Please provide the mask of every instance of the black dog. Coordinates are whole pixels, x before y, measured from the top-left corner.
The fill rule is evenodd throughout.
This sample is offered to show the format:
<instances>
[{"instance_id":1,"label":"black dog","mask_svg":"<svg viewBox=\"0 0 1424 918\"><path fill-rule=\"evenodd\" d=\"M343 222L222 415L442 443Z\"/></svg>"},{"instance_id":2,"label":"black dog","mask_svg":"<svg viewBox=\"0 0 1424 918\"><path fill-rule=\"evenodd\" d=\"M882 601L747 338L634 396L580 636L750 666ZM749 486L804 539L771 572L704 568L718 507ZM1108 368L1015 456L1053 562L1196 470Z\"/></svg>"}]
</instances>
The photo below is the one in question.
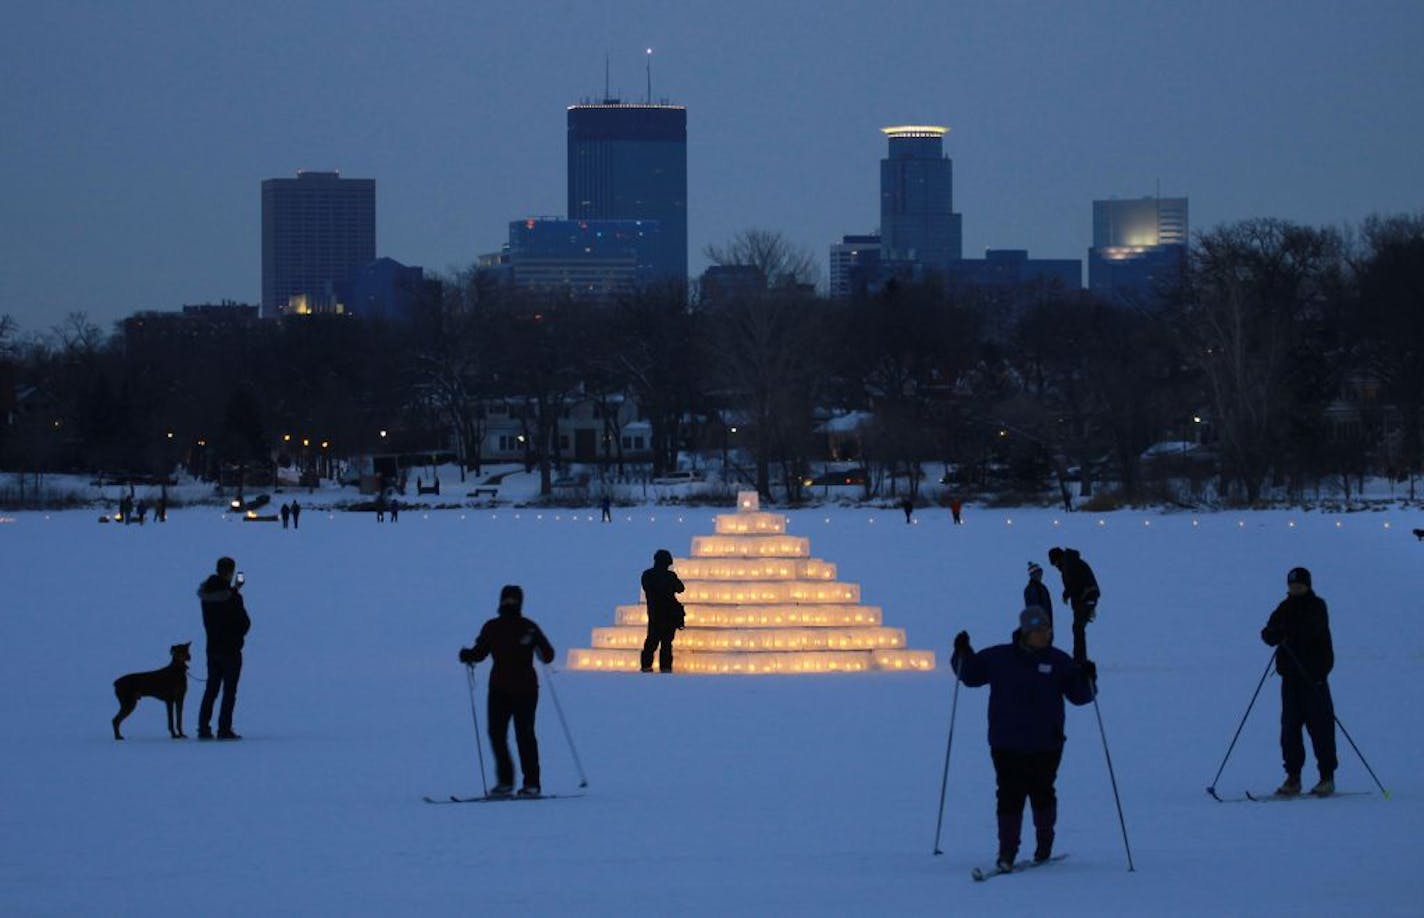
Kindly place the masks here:
<instances>
[{"instance_id":1,"label":"black dog","mask_svg":"<svg viewBox=\"0 0 1424 918\"><path fill-rule=\"evenodd\" d=\"M114 738L121 741L120 724L135 708L141 697L153 697L166 702L168 728L171 738L185 738L182 728L182 709L187 687L187 669L190 658L190 642L170 646L171 663L158 670L125 675L114 681L115 692L120 704L120 709L112 721Z\"/></svg>"}]
</instances>

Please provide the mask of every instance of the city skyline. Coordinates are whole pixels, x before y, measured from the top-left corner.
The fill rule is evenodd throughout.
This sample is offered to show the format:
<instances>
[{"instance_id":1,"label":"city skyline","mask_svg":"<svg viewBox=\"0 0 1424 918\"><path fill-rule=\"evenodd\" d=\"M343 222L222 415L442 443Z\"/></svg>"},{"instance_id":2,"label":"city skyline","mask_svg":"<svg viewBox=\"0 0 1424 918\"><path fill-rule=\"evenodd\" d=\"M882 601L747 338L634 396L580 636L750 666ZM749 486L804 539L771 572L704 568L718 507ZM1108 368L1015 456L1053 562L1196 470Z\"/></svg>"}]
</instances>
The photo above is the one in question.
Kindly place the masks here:
<instances>
[{"instance_id":1,"label":"city skyline","mask_svg":"<svg viewBox=\"0 0 1424 918\"><path fill-rule=\"evenodd\" d=\"M439 273L467 266L505 241L509 221L565 210L565 110L603 95L606 59L611 94L629 101L667 101L687 108L689 271L701 273L703 247L753 227L775 230L816 257L827 280L827 250L844 235L875 232L879 219L877 171L886 124L945 124L966 258L994 249L1026 249L1036 258L1084 258L1091 243L1092 200L1152 195L1191 197L1193 232L1256 216L1333 226L1424 208L1414 157L1424 137L1424 66L1414 51L1424 34L1424 5L1373 1L1348 11L1320 0L1280 8L1210 2L1183 9L1114 2L1005 4L989 10L926 3L698 4L614 3L588 10L534 0L491 22L471 7L437 4L415 11L374 3L170 7L155 3L113 8L59 3L15 10L0 44L5 132L0 137L0 309L28 332L44 332L77 311L104 327L137 310L261 297L259 182L303 170L336 171L378 182L378 254Z\"/></svg>"}]
</instances>

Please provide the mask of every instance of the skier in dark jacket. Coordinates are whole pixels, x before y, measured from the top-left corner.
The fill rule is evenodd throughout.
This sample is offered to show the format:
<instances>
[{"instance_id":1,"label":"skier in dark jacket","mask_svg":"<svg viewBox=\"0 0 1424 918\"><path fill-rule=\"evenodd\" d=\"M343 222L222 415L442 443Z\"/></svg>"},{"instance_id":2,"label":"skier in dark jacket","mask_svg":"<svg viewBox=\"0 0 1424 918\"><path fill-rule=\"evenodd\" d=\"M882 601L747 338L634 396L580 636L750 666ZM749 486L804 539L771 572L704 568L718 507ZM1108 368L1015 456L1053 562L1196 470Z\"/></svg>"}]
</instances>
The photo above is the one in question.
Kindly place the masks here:
<instances>
[{"instance_id":1,"label":"skier in dark jacket","mask_svg":"<svg viewBox=\"0 0 1424 918\"><path fill-rule=\"evenodd\" d=\"M1086 625L1095 619L1097 605L1100 598L1100 591L1092 569L1082 558L1078 550L1055 547L1048 552L1049 562L1060 571L1063 586L1062 597L1065 602L1069 603L1072 611L1073 659L1079 662L1087 661L1086 640Z\"/></svg>"},{"instance_id":2,"label":"skier in dark jacket","mask_svg":"<svg viewBox=\"0 0 1424 918\"><path fill-rule=\"evenodd\" d=\"M236 561L225 556L217 560L215 574L208 576L198 589L206 637L207 678L206 687L200 704L198 739L214 739L211 725L212 709L221 688L222 699L218 717L217 740L236 740L242 738L233 731L232 725L237 689L242 667L242 651L251 623L240 591L242 584L240 576L235 579Z\"/></svg>"},{"instance_id":3,"label":"skier in dark jacket","mask_svg":"<svg viewBox=\"0 0 1424 918\"><path fill-rule=\"evenodd\" d=\"M487 715L489 736L496 762L496 784L489 792L491 796L509 796L513 791L513 764L508 745L508 728L512 718L523 778L519 796L538 796L542 793L538 746L534 728L538 697L538 682L533 663L535 653L546 665L555 658L554 648L536 623L522 615L523 590L518 585L505 585L501 591L497 616L485 622L472 647L459 650L459 661L471 665L492 656L494 661L489 681Z\"/></svg>"},{"instance_id":4,"label":"skier in dark jacket","mask_svg":"<svg viewBox=\"0 0 1424 918\"><path fill-rule=\"evenodd\" d=\"M1096 666L1090 661L1077 662L1051 645L1051 626L1044 610L1032 606L1020 612L1019 627L1008 642L974 653L967 632L962 631L955 637L952 668L966 687L991 686L988 709L989 743L997 784L998 853L995 864L1000 871L1012 871L1019 847L1025 799L1031 803L1036 843L1033 860L1041 862L1051 857L1056 821L1056 776L1065 743L1065 699L1076 705L1088 704L1096 695Z\"/></svg>"},{"instance_id":5,"label":"skier in dark jacket","mask_svg":"<svg viewBox=\"0 0 1424 918\"><path fill-rule=\"evenodd\" d=\"M1027 565L1027 570L1029 579L1024 590L1024 604L1025 608L1037 607L1043 609L1048 618L1050 629L1053 623L1053 615L1051 594L1042 581L1043 569L1035 562L1030 561Z\"/></svg>"},{"instance_id":6,"label":"skier in dark jacket","mask_svg":"<svg viewBox=\"0 0 1424 918\"><path fill-rule=\"evenodd\" d=\"M1309 732L1320 780L1309 792L1320 797L1334 793L1334 773L1338 765L1334 727L1335 717L1327 678L1335 663L1326 602L1313 592L1310 571L1296 566L1287 575L1288 595L1275 609L1261 632L1262 641L1277 648L1275 663L1281 682L1282 705L1280 741L1286 778L1276 793L1285 797L1301 794L1301 773L1306 758L1301 733L1302 725Z\"/></svg>"},{"instance_id":7,"label":"skier in dark jacket","mask_svg":"<svg viewBox=\"0 0 1424 918\"><path fill-rule=\"evenodd\" d=\"M652 672L653 652L657 651L660 672L669 673L673 668L673 642L677 629L683 627L684 612L676 594L684 591L684 585L671 569L673 557L667 549L658 549L653 556L654 566L644 571L641 577L641 585L646 601L648 622L646 637L640 660L642 672Z\"/></svg>"}]
</instances>

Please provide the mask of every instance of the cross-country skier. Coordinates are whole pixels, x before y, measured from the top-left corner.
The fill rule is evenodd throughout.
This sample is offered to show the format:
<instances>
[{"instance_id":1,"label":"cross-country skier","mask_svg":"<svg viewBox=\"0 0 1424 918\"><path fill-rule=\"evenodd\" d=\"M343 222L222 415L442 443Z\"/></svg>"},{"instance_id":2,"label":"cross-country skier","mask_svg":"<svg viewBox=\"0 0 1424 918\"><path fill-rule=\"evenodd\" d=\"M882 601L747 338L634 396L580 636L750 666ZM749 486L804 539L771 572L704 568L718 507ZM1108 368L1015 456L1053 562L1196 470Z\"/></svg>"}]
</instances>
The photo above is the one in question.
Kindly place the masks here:
<instances>
[{"instance_id":1,"label":"cross-country skier","mask_svg":"<svg viewBox=\"0 0 1424 918\"><path fill-rule=\"evenodd\" d=\"M961 630L955 639L951 666L966 687L991 686L988 708L989 744L997 781L998 870L1011 872L1019 849L1025 799L1031 803L1035 837L1034 861L1046 861L1052 856L1056 817L1056 775L1064 749L1065 698L1077 706L1091 702L1096 694L1096 666L1090 661L1076 662L1062 651L1051 646L1052 630L1048 617L1041 608L1029 607L1020 612L1019 625L1009 642L974 652L967 632Z\"/></svg>"},{"instance_id":2,"label":"cross-country skier","mask_svg":"<svg viewBox=\"0 0 1424 918\"><path fill-rule=\"evenodd\" d=\"M1301 773L1306 758L1301 731L1303 725L1309 733L1318 768L1319 781L1309 792L1320 797L1334 794L1334 773L1337 767L1333 704L1327 680L1335 662L1326 602L1313 592L1311 574L1305 567L1295 567L1287 575L1288 595L1275 609L1261 633L1262 641L1271 646L1278 647L1275 666L1281 680L1282 711L1280 741L1286 778L1276 793L1285 797L1301 794Z\"/></svg>"},{"instance_id":3,"label":"cross-country skier","mask_svg":"<svg viewBox=\"0 0 1424 918\"><path fill-rule=\"evenodd\" d=\"M498 616L485 622L473 646L459 650L459 661L470 665L493 655L494 660L489 682L487 714L489 736L496 762L497 783L489 792L491 796L509 796L513 791L514 771L508 745L508 728L512 718L523 778L520 796L537 796L541 794L538 746L534 728L538 697L538 682L533 663L535 653L545 663L551 663L556 655L554 649L538 625L522 615L523 590L518 585L506 585L501 589Z\"/></svg>"}]
</instances>

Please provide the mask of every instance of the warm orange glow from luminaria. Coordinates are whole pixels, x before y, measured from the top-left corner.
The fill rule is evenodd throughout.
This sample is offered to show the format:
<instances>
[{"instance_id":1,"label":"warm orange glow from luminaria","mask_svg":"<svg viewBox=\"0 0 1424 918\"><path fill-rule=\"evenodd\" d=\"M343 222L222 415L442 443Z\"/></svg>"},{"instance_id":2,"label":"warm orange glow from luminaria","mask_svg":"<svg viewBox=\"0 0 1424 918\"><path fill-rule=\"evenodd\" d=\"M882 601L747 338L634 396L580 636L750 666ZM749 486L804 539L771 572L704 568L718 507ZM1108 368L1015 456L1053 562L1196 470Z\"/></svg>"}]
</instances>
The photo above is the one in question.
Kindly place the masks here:
<instances>
[{"instance_id":1,"label":"warm orange glow from luminaria","mask_svg":"<svg viewBox=\"0 0 1424 918\"><path fill-rule=\"evenodd\" d=\"M674 569L687 587L680 597L686 608L686 628L676 636L674 671L692 674L798 674L879 670L926 671L936 668L933 651L908 650L904 629L883 627L880 607L860 605L860 585L836 581L836 564L809 557L809 539L787 535L785 515L761 512L755 491L738 494L738 512L715 517L715 536L693 536L691 558L674 559ZM591 648L570 650L567 664L574 669L636 673L646 632L646 606L641 604L616 606L614 626L593 628Z\"/></svg>"}]
</instances>

